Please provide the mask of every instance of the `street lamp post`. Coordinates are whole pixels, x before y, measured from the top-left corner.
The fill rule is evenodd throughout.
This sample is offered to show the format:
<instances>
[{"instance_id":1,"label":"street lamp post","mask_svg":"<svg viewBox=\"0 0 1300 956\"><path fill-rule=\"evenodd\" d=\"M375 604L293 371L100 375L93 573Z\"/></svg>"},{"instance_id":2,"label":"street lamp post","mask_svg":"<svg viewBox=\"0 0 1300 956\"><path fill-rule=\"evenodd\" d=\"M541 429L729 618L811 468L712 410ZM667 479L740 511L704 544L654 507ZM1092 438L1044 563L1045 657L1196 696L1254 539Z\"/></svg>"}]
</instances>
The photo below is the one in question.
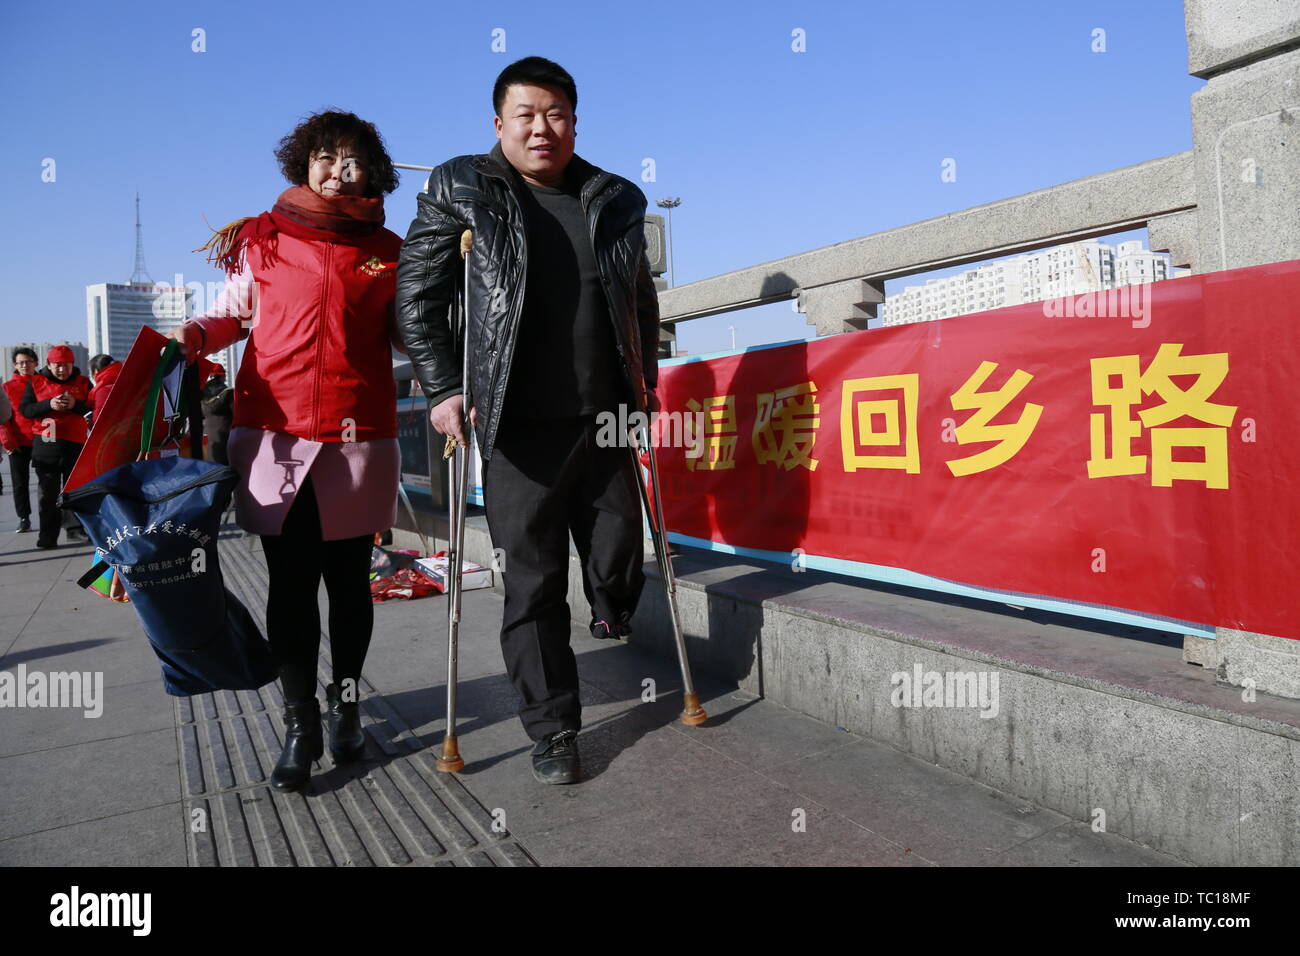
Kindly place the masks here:
<instances>
[{"instance_id":1,"label":"street lamp post","mask_svg":"<svg viewBox=\"0 0 1300 956\"><path fill-rule=\"evenodd\" d=\"M672 226L672 210L681 204L681 199L677 197L666 197L655 201L658 207L668 209L668 237L670 269L670 286L675 285L675 265L673 255Z\"/></svg>"}]
</instances>

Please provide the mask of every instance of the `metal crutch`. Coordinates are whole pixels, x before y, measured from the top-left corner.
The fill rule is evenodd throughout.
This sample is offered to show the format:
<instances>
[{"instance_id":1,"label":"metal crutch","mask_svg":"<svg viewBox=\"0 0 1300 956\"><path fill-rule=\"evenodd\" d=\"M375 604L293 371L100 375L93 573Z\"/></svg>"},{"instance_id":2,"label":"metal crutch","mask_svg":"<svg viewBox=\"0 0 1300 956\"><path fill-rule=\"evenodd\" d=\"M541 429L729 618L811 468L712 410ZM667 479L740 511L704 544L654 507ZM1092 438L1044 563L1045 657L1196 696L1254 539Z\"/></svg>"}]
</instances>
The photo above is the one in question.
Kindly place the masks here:
<instances>
[{"instance_id":1,"label":"metal crutch","mask_svg":"<svg viewBox=\"0 0 1300 956\"><path fill-rule=\"evenodd\" d=\"M458 635L461 613L463 546L468 485L469 439L471 398L470 393L468 331L469 253L472 246L472 232L466 229L461 236L460 252L464 261L463 298L459 304L460 320L458 324L463 355L461 431L466 435L466 444L460 446L451 435L447 436L443 458L454 457L449 474L448 601L447 722L441 754L436 761L437 770L444 772L455 772L464 768L464 761L459 752L456 725Z\"/></svg>"},{"instance_id":2,"label":"metal crutch","mask_svg":"<svg viewBox=\"0 0 1300 956\"><path fill-rule=\"evenodd\" d=\"M659 571L668 599L674 636L684 687L684 705L680 718L682 723L691 726L701 725L708 718L694 689L681 625L676 593L676 584L661 518L663 513L659 478L653 446L646 429L644 446L650 463L649 469L654 498L653 510L641 474L638 450L634 445L629 445L637 483L650 528Z\"/></svg>"}]
</instances>

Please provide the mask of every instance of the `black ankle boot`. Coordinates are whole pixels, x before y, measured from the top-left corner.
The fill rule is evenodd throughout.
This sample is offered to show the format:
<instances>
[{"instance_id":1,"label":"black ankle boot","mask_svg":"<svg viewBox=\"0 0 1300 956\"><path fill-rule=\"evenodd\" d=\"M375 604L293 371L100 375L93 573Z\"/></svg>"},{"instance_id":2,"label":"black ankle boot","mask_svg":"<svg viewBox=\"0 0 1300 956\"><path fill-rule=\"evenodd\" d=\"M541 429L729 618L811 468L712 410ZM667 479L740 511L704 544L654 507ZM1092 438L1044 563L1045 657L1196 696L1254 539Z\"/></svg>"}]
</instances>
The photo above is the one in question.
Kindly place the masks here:
<instances>
[{"instance_id":1,"label":"black ankle boot","mask_svg":"<svg viewBox=\"0 0 1300 956\"><path fill-rule=\"evenodd\" d=\"M284 712L285 726L284 748L271 777L271 784L276 790L291 791L300 789L308 782L313 762L323 757L323 741L319 702L313 697L306 701L286 704Z\"/></svg>"},{"instance_id":2,"label":"black ankle boot","mask_svg":"<svg viewBox=\"0 0 1300 956\"><path fill-rule=\"evenodd\" d=\"M328 732L328 742L331 755L336 763L344 763L354 761L360 758L364 752L365 738L360 725L358 702L343 702L340 687L334 683L326 688L327 700L325 722Z\"/></svg>"}]
</instances>

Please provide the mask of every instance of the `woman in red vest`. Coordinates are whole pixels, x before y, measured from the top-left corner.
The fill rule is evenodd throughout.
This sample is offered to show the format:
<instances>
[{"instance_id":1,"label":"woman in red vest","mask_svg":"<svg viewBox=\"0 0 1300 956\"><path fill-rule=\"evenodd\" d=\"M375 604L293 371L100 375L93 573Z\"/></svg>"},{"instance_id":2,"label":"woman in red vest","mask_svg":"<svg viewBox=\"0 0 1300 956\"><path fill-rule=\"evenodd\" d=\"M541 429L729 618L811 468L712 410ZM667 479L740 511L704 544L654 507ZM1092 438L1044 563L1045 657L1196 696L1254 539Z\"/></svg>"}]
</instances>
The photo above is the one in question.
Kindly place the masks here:
<instances>
[{"instance_id":1,"label":"woman in red vest","mask_svg":"<svg viewBox=\"0 0 1300 956\"><path fill-rule=\"evenodd\" d=\"M328 111L310 117L281 141L276 155L290 184L268 213L228 224L206 246L229 279L215 308L173 332L191 359L248 339L235 382L233 417L226 453L242 479L236 489L236 515L241 528L261 536L269 574L267 626L284 694L286 731L283 751L271 781L280 790L301 789L324 750L316 683L320 628L316 594L323 578L328 594L332 680L326 692L329 747L336 763L359 758L365 746L357 708L360 676L374 624L368 573L373 534L394 524L400 467L391 345L401 345L394 320L396 262L402 239L384 227L384 195L396 189L397 175L376 128L352 114Z\"/></svg>"},{"instance_id":2,"label":"woman in red vest","mask_svg":"<svg viewBox=\"0 0 1300 956\"><path fill-rule=\"evenodd\" d=\"M70 347L59 345L51 348L47 355L47 366L36 372L28 381L21 404L21 414L35 423L36 429L32 446L32 462L37 475L39 494L39 521L37 547L49 549L57 548L60 525L65 526L69 543L84 542L86 538L75 517L59 508L57 499L86 440L88 429L84 415L91 410L88 399L92 384L73 364L75 357Z\"/></svg>"},{"instance_id":3,"label":"woman in red vest","mask_svg":"<svg viewBox=\"0 0 1300 956\"><path fill-rule=\"evenodd\" d=\"M123 364L105 353L90 358L90 369L93 380L93 386L89 399L92 410L91 424L93 428L110 395L118 376L123 368Z\"/></svg>"},{"instance_id":4,"label":"woman in red vest","mask_svg":"<svg viewBox=\"0 0 1300 956\"><path fill-rule=\"evenodd\" d=\"M29 477L31 469L33 437L38 434L39 425L21 414L21 406L27 385L38 366L38 356L31 348L21 347L14 350L13 356L14 372L12 377L3 383L3 388L13 408L13 418L0 425L0 445L8 452L16 514L19 520L16 532L25 533L31 530L30 516Z\"/></svg>"}]
</instances>

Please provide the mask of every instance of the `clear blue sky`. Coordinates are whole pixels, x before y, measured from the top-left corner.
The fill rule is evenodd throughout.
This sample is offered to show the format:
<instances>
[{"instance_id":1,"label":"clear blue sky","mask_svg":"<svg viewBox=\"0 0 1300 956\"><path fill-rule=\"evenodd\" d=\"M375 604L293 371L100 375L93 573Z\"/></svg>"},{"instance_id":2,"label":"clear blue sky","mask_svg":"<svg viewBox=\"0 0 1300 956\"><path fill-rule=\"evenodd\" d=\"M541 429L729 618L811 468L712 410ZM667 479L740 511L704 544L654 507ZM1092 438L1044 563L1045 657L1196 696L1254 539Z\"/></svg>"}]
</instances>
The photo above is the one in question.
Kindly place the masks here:
<instances>
[{"instance_id":1,"label":"clear blue sky","mask_svg":"<svg viewBox=\"0 0 1300 956\"><path fill-rule=\"evenodd\" d=\"M1203 82L1188 76L1181 0L858 2L491 3L197 2L6 3L0 15L0 118L4 131L0 178L7 227L0 241L0 342L85 338L84 285L129 278L133 261L133 194L141 192L147 264L155 280L213 281L219 277L192 250L207 239L207 227L268 209L284 185L271 151L302 115L331 105L353 111L378 125L396 161L432 165L456 154L487 151L492 144L490 89L497 72L516 58L537 53L559 61L575 76L579 92L577 149L585 158L640 183L649 197L681 196L674 237L678 284L1190 148L1190 96ZM680 345L696 353L726 347L733 322L741 345L801 337L810 329L781 304L752 320L721 316L680 326ZM388 227L404 235L423 176L411 172L387 202ZM942 183L939 164L948 156L957 160L957 182ZM640 181L645 157L656 160L657 182ZM56 160L56 182L41 182L42 161ZM206 30L206 52L191 51L193 29ZM1091 52L1095 28L1105 29L1106 53ZM806 32L806 53L790 49L795 28ZM505 29L506 53L491 50L495 28Z\"/></svg>"}]
</instances>

